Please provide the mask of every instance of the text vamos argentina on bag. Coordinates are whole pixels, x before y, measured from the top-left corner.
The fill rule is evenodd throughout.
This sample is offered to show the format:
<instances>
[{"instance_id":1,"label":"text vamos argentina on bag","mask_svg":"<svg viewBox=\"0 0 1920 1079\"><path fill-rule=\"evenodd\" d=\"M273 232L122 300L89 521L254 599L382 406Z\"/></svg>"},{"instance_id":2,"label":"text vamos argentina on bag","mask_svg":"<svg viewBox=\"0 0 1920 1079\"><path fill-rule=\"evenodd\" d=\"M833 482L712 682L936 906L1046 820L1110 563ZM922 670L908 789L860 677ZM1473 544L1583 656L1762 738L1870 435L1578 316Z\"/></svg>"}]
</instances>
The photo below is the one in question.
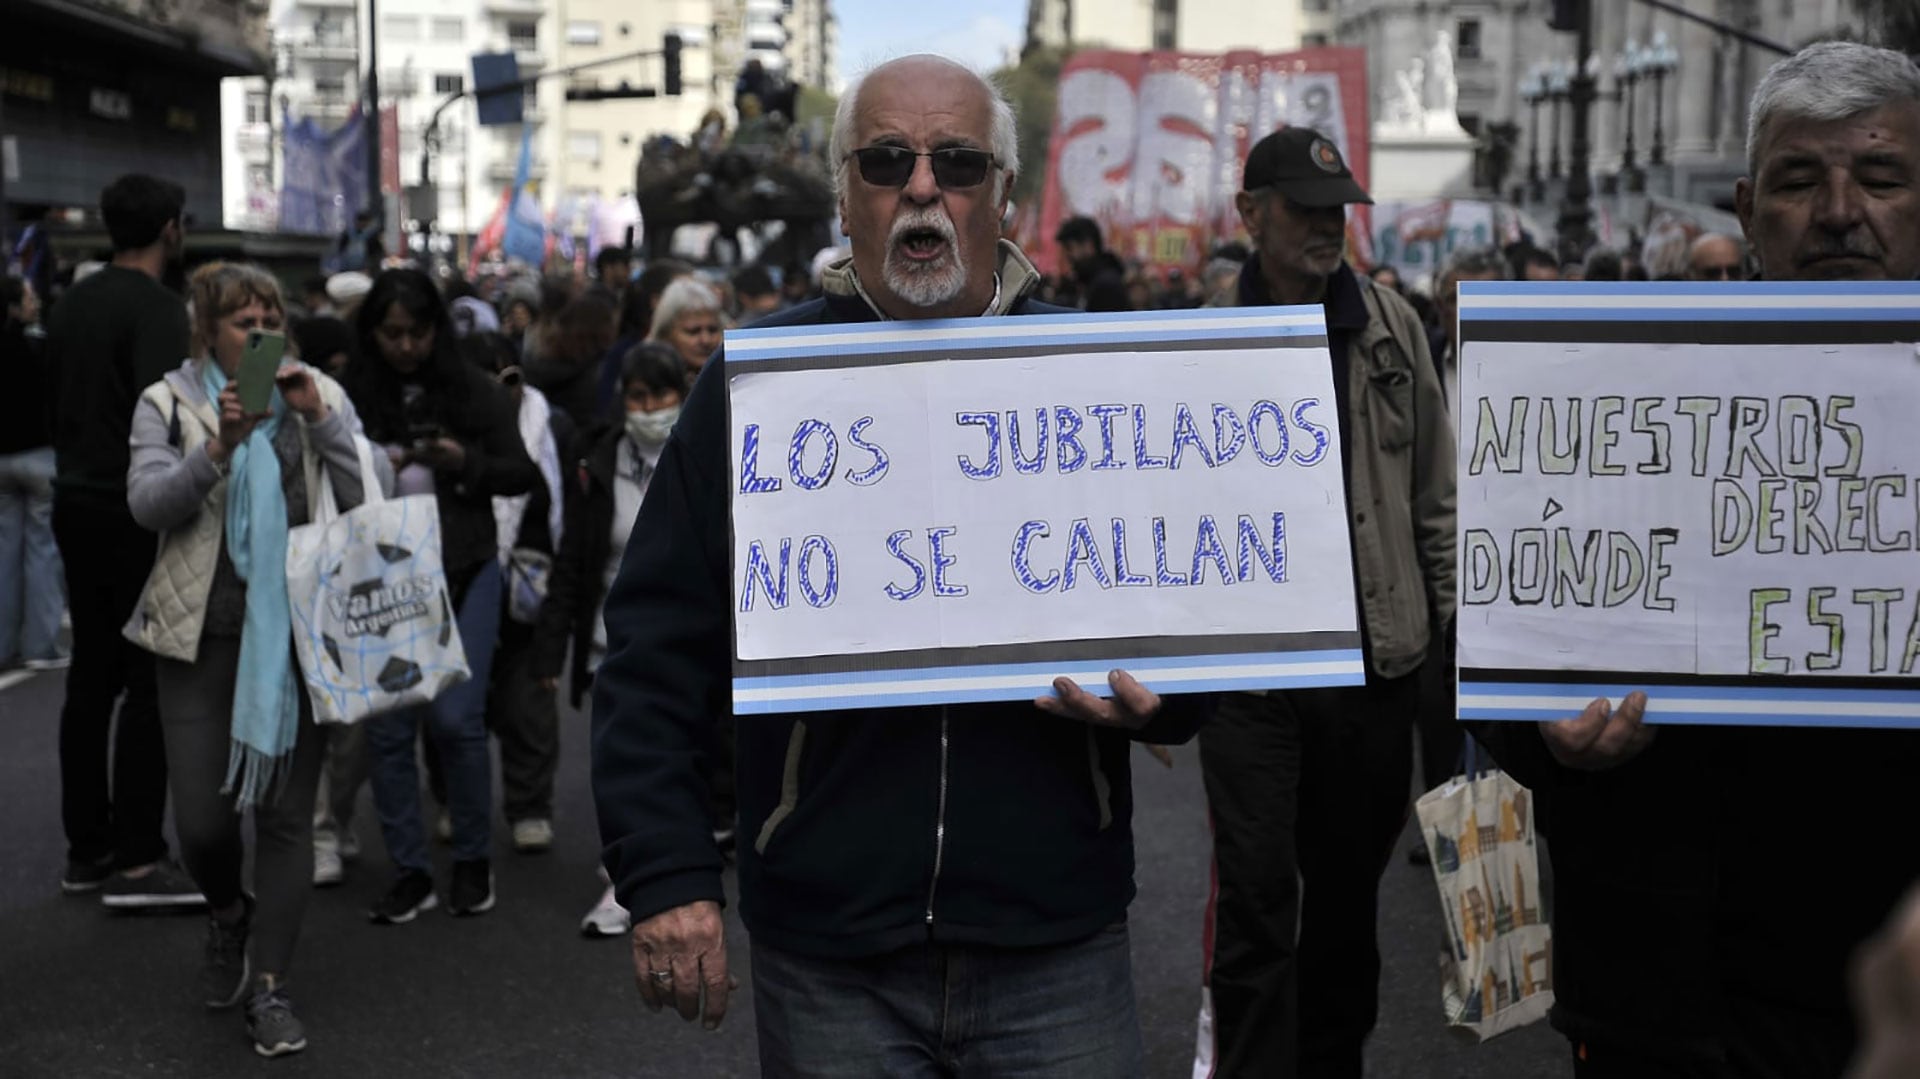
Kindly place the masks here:
<instances>
[{"instance_id":1,"label":"text vamos argentina on bag","mask_svg":"<svg viewBox=\"0 0 1920 1079\"><path fill-rule=\"evenodd\" d=\"M433 576L417 576L390 583L370 581L356 585L348 595L330 597L329 604L335 618L344 624L346 636L350 638L385 634L394 626L428 616L438 589L438 582Z\"/></svg>"}]
</instances>

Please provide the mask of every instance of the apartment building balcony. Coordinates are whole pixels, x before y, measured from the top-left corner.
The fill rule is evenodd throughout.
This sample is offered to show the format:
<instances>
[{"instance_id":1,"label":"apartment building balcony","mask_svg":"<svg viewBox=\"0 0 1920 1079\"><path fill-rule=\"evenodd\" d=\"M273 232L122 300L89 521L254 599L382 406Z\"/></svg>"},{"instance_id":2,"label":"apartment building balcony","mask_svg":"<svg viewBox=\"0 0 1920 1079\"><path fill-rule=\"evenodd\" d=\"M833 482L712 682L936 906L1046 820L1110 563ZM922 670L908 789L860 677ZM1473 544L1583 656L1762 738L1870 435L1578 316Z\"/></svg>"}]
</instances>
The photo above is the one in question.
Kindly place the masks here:
<instances>
[{"instance_id":1,"label":"apartment building balcony","mask_svg":"<svg viewBox=\"0 0 1920 1079\"><path fill-rule=\"evenodd\" d=\"M293 39L288 42L289 53L297 60L320 60L353 61L358 58L358 45L354 38L344 35L327 35Z\"/></svg>"},{"instance_id":2,"label":"apartment building balcony","mask_svg":"<svg viewBox=\"0 0 1920 1079\"><path fill-rule=\"evenodd\" d=\"M484 8L490 13L513 15L536 15L545 13L544 0L485 0Z\"/></svg>"},{"instance_id":3,"label":"apartment building balcony","mask_svg":"<svg viewBox=\"0 0 1920 1079\"><path fill-rule=\"evenodd\" d=\"M514 153L508 156L496 156L489 164L486 173L489 179L497 183L511 183L515 177L517 168L517 144ZM536 181L545 179L548 171L544 164L536 161L530 167L529 178Z\"/></svg>"},{"instance_id":4,"label":"apartment building balcony","mask_svg":"<svg viewBox=\"0 0 1920 1079\"><path fill-rule=\"evenodd\" d=\"M268 156L272 141L272 128L266 123L244 123L238 126L236 133L236 146L242 158L250 163L264 163Z\"/></svg>"}]
</instances>

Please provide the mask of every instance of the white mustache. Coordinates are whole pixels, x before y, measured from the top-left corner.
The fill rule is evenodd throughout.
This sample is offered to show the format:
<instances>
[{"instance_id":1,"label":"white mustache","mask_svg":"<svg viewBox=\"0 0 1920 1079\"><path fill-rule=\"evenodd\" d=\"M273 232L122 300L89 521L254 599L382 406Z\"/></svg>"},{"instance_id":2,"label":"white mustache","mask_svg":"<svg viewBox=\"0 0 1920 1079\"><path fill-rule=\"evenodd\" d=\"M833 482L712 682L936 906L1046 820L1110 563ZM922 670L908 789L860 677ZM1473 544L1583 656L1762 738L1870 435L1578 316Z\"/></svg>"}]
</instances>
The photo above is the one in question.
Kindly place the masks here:
<instances>
[{"instance_id":1,"label":"white mustache","mask_svg":"<svg viewBox=\"0 0 1920 1079\"><path fill-rule=\"evenodd\" d=\"M956 243L957 235L951 220L936 208L928 206L910 209L901 216L896 218L891 228L888 242L890 247L899 244L908 232L921 230L935 232L950 245Z\"/></svg>"}]
</instances>

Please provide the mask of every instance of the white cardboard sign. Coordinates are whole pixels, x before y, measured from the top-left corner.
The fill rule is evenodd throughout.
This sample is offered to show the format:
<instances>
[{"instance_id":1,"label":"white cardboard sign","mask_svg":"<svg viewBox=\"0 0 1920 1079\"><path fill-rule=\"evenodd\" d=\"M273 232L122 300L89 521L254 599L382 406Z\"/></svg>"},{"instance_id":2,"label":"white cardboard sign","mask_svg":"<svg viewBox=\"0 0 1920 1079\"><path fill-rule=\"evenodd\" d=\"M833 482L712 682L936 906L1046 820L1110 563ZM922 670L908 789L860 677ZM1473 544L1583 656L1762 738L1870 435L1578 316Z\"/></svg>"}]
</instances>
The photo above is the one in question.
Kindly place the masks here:
<instances>
[{"instance_id":1,"label":"white cardboard sign","mask_svg":"<svg viewBox=\"0 0 1920 1079\"><path fill-rule=\"evenodd\" d=\"M1461 715L1471 718L1550 719L1576 715L1590 699L1647 689L1652 719L1671 722L1920 727L1920 417L1920 285L1694 284L1649 286L1469 285L1463 289L1459 418Z\"/></svg>"},{"instance_id":2,"label":"white cardboard sign","mask_svg":"<svg viewBox=\"0 0 1920 1079\"><path fill-rule=\"evenodd\" d=\"M1108 670L1122 666L1159 693L1358 682L1362 678L1335 406L1320 309L1223 310L1107 316L1048 316L748 330L728 334L736 710L743 713L1033 698L1061 674L1103 693Z\"/></svg>"}]
</instances>

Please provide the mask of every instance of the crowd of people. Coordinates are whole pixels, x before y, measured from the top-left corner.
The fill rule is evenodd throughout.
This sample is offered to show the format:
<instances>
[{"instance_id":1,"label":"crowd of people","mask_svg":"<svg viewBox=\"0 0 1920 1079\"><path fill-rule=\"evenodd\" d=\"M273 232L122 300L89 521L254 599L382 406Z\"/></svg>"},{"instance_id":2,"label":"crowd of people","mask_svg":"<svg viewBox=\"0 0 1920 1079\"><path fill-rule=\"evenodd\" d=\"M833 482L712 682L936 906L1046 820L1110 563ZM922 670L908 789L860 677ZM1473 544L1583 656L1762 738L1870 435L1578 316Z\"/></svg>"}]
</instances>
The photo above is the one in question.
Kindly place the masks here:
<instances>
[{"instance_id":1,"label":"crowd of people","mask_svg":"<svg viewBox=\"0 0 1920 1079\"><path fill-rule=\"evenodd\" d=\"M592 768L605 876L583 932L630 938L642 1000L717 1027L733 990L720 906L726 860L737 856L763 1075L1137 1075L1144 1066L1127 946L1133 878L1130 747L1198 740L1215 854L1198 1071L1221 1076L1359 1076L1378 1005L1378 882L1405 824L1417 755L1428 786L1454 775L1464 733L1454 714L1456 289L1460 281L1571 276L1538 247L1460 251L1427 283L1347 261L1347 206L1370 201L1329 139L1307 127L1269 133L1249 151L1237 207L1250 239L1151 296L1083 218L1059 230L1071 272L1048 280L1001 231L1020 157L1007 101L969 69L924 55L883 64L845 94L830 139L848 253L812 278L753 266L718 281L687 265L602 251L593 278L471 283L404 268L336 273L289 296L258 266L214 262L192 270L184 299L160 283L183 249L184 191L166 180L130 174L101 194L113 260L66 291L43 321L31 289L8 282L4 364L52 404L0 403L0 662L72 667L61 721L62 809L70 849L60 888L117 907L205 907L199 990L208 1007L241 1006L254 1049L275 1057L307 1044L288 986L310 888L339 884L362 858L352 812L369 785L391 873L367 917L398 926L441 904L466 917L492 909L495 803L516 852L550 847L560 694L592 709ZM814 712L731 722L727 392L721 334L730 325L794 326L1061 313L1063 300L1092 311L1184 306L1320 305L1326 314L1367 674L1361 686L1161 697L1121 670L1099 696L1062 677L1040 701ZM1534 792L1555 878L1555 1012L1577 1077L1810 1077L1860 1075L1912 1074L1913 924L1867 970L1881 992L1855 1024L1844 967L1920 872L1908 849L1802 808L1850 804L1864 820L1899 820L1901 781L1920 765L1914 733L1648 727L1639 694L1554 723L1475 726L1472 734ZM1659 269L1600 250L1577 267L1585 279L1920 276L1920 68L1896 52L1829 43L1780 63L1755 95L1751 177L1735 192L1747 242L1712 234L1661 239ZM378 495L430 495L443 521L441 555L471 678L427 704L343 726L316 726L295 665L285 575L287 529ZM248 410L236 385L248 339L264 331L290 340L268 409ZM452 846L451 878L434 880L429 835ZM176 864L160 826L170 796L180 849ZM1770 854L1784 845L1807 863L1784 873ZM59 649L62 598L72 624L70 655ZM253 810L251 879L240 821Z\"/></svg>"},{"instance_id":2,"label":"crowd of people","mask_svg":"<svg viewBox=\"0 0 1920 1079\"><path fill-rule=\"evenodd\" d=\"M371 922L400 925L443 902L457 916L493 908L493 749L497 743L503 789L497 801L514 851L535 853L551 847L561 685L578 706L607 647L601 605L683 398L726 328L784 305L772 272L755 265L717 282L686 264L659 259L635 276L627 251L601 251L592 280L495 281L496 295L410 268L335 272L285 296L280 280L258 265L218 261L193 268L182 296L161 284L182 261L185 191L167 180L134 173L105 189L99 206L115 249L111 261L78 274L45 314L30 283L6 277L7 315L0 359L13 381L0 418L0 668L73 669L61 718L62 806L70 851L60 888L118 909L206 908L209 919L198 988L208 1007L242 1005L257 1050L276 1056L305 1046L287 985L309 890L341 883L361 853L353 810L368 786L393 876L367 911ZM432 495L442 524L441 556L471 677L427 704L348 725L317 726L295 666L285 567L288 531L313 519L324 486L340 512L361 504L370 481L385 495ZM288 346L267 411L248 412L235 382L250 335L283 334ZM608 887L581 923L587 935L623 936L629 921ZM433 880L428 835L451 845L451 878ZM716 800L713 831L727 839L732 806ZM170 854L162 829L169 799L179 852ZM240 822L253 811L251 880ZM363 475L357 439L379 449Z\"/></svg>"}]
</instances>

